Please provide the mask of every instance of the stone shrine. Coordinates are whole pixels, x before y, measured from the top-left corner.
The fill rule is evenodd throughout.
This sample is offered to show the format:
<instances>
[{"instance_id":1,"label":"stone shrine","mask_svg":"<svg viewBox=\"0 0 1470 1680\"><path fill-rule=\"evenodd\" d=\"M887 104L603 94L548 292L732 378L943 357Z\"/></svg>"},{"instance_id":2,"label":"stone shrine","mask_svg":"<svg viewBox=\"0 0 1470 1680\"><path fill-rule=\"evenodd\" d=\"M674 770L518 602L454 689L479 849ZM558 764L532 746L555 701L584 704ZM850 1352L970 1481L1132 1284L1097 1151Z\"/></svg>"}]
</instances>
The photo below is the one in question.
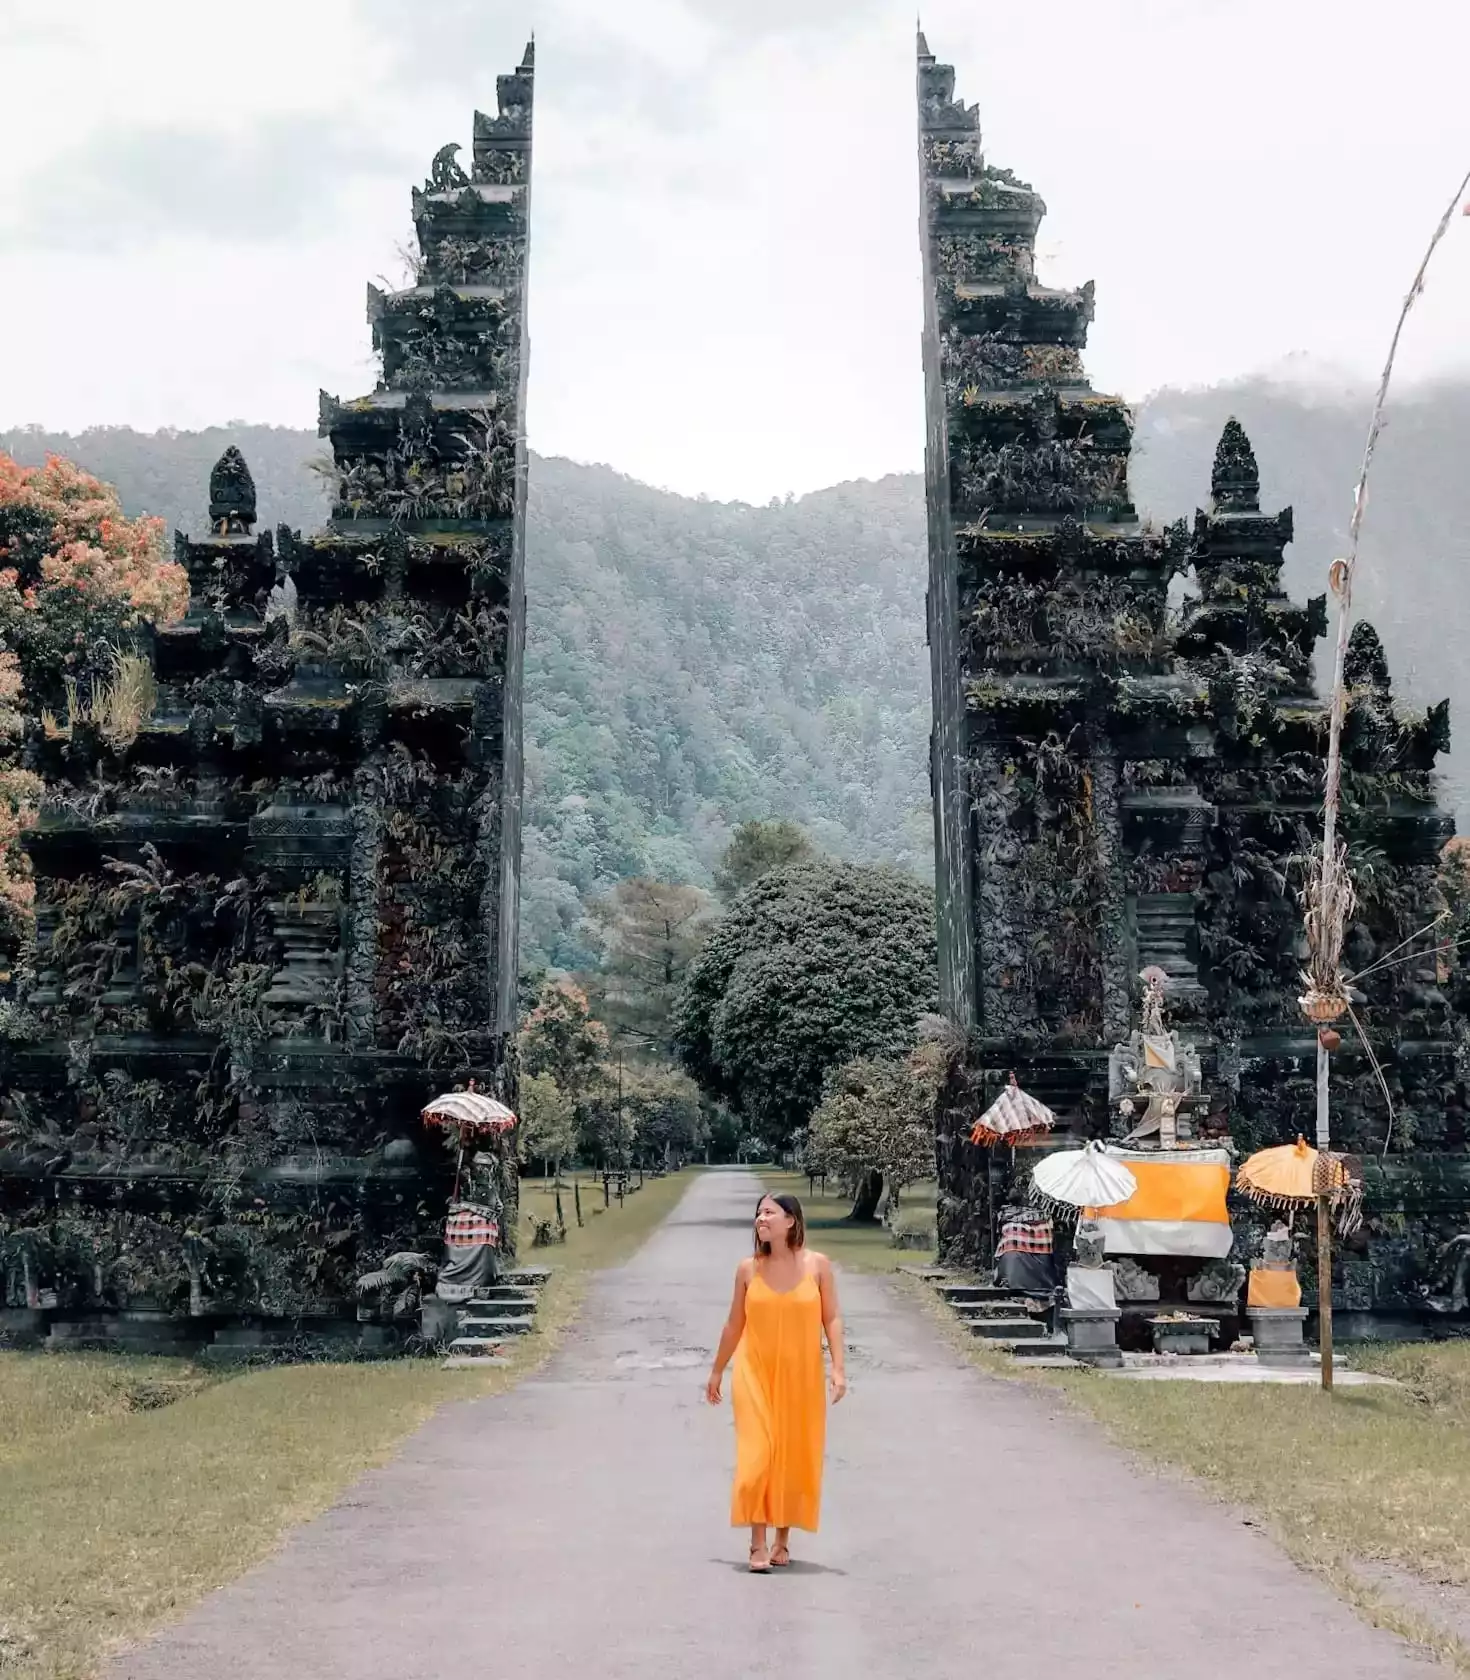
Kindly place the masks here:
<instances>
[{"instance_id":1,"label":"stone shrine","mask_svg":"<svg viewBox=\"0 0 1470 1680\"><path fill-rule=\"evenodd\" d=\"M1207 510L1165 530L1139 520L1128 496L1131 420L1124 402L1089 387L1080 357L1094 309L1094 289L1051 290L1036 275L1034 240L1046 206L1030 185L984 159L977 110L956 99L954 69L938 63L920 34L917 73L925 304L926 468L930 573L928 609L934 700L932 757L942 1006L968 1038L939 1107L940 1248L947 1261L983 1265L990 1220L985 1154L969 1142L970 1127L1011 1071L1074 1132L1119 1138L1133 1124L1109 1104L1109 1049L1128 1040L1142 970L1160 970L1171 1018L1200 1053L1205 1104L1182 1103L1195 1136L1230 1134L1243 1153L1312 1131L1316 1040L1300 1014L1302 864L1318 834L1328 713L1313 684L1312 654L1327 625L1325 596L1297 605L1280 586L1293 515L1261 512L1256 457L1235 420L1218 440ZM1348 1035L1333 1062L1334 1142L1365 1159L1369 1220L1337 1258L1342 1332L1423 1312L1420 1287L1442 1242L1468 1222L1466 1100L1455 1057L1462 1031L1443 995L1433 955L1364 978L1359 1015L1385 1069L1398 1118L1393 1128L1362 1047ZM1394 708L1382 645L1362 622L1352 635L1343 807L1362 901L1348 936L1347 963L1360 972L1436 915L1439 853L1454 830L1436 803L1434 761L1448 745L1447 705L1413 718ZM1182 575L1194 585L1180 609L1170 608L1169 583Z\"/></svg>"},{"instance_id":2,"label":"stone shrine","mask_svg":"<svg viewBox=\"0 0 1470 1680\"><path fill-rule=\"evenodd\" d=\"M0 1210L10 1328L65 1339L191 1345L220 1340L359 1333L354 1280L398 1251L439 1252L454 1163L442 1135L419 1122L430 1096L471 1081L512 1100L504 1051L515 1021L524 599L526 318L533 82L532 50L498 85L498 115L475 114L471 169L446 145L412 203L418 248L413 284L393 293L368 287L368 312L383 374L374 392L345 402L322 395L319 427L331 444L335 500L324 532L258 534L255 489L240 453L228 449L211 475L207 532L175 543L193 590L188 616L151 640L156 696L132 739L106 739L83 721L53 739L37 729L26 750L48 785L42 817L28 840L37 890L35 969L19 1000L25 1032L3 1044ZM505 1244L515 1246L514 1148L497 1155Z\"/></svg>"}]
</instances>

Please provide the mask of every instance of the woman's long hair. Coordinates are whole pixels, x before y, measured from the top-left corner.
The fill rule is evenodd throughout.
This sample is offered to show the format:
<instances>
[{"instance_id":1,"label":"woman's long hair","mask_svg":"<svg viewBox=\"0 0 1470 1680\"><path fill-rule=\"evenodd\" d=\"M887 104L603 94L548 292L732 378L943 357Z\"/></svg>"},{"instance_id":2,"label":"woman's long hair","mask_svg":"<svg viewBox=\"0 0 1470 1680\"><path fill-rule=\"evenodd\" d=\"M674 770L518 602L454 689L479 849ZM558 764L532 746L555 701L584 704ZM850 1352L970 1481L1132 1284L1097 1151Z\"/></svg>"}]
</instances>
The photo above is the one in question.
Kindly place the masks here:
<instances>
[{"instance_id":1,"label":"woman's long hair","mask_svg":"<svg viewBox=\"0 0 1470 1680\"><path fill-rule=\"evenodd\" d=\"M762 1195L755 1214L758 1218L761 1205L767 1200L771 1201L790 1217L793 1222L787 1237L788 1248L793 1252L804 1248L806 1234L804 1214L799 1198L789 1194ZM754 1252L757 1257L769 1256L772 1251L770 1243L762 1243L757 1230L753 1238Z\"/></svg>"}]
</instances>

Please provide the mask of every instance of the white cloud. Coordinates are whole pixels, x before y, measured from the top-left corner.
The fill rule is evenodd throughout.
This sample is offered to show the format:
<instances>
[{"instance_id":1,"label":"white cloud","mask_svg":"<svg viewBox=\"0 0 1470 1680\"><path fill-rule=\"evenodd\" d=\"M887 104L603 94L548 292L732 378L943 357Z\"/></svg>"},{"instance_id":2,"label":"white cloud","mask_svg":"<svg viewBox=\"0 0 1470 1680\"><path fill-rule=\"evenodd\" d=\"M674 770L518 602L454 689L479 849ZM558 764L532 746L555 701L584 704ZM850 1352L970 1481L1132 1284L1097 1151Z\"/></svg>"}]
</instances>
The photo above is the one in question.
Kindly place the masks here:
<instances>
[{"instance_id":1,"label":"white cloud","mask_svg":"<svg viewBox=\"0 0 1470 1680\"><path fill-rule=\"evenodd\" d=\"M495 75L512 67L532 26L538 37L530 430L538 450L603 460L659 484L753 499L918 465L922 448L911 6L900 1L607 0L257 1L249 17L169 0L128 8L88 2L69 8L63 25L0 43L10 63L0 142L18 164L0 189L1 287L27 331L10 335L0 382L0 422L197 424L231 415L310 426L319 382L344 395L371 382L363 284L388 268L408 226L408 188L440 144L468 137L471 106L493 107ZM1097 280L1098 316L1088 360L1094 383L1137 397L1160 385L1216 381L1303 355L1366 378L1381 362L1394 313L1442 202L1465 165L1462 86L1470 19L1454 0L1344 0L1329 12L1267 0L1071 0L983 15L967 0L927 0L923 23L965 97L981 104L988 153L1035 183L1051 208L1041 236L1056 281ZM66 158L111 147L115 166L165 121L237 157L307 122L321 125L278 209L286 242L265 240L260 203L235 229L178 215L133 249L80 259L44 250L47 195L66 195ZM1470 222L1453 227L1403 346L1405 373L1426 375L1469 362ZM145 203L200 192L198 160L164 155L137 159Z\"/></svg>"}]
</instances>

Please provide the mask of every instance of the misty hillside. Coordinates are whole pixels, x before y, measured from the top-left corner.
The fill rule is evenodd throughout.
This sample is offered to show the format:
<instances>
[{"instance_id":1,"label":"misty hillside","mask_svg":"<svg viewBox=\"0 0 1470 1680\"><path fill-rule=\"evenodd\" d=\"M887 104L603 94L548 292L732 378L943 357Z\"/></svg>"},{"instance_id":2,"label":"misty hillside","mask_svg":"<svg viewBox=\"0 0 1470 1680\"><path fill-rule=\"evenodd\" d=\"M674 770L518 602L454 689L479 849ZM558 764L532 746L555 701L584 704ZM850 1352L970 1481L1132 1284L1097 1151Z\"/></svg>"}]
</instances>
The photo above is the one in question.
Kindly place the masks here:
<instances>
[{"instance_id":1,"label":"misty hillside","mask_svg":"<svg viewBox=\"0 0 1470 1680\"><path fill-rule=\"evenodd\" d=\"M705 882L732 825L748 816L791 815L829 849L852 858L886 858L923 874L929 870L923 496L916 474L851 484L761 508L675 497L601 468L536 458L531 477L523 960L528 967L585 961L578 930L586 900L626 873ZM1356 606L1384 632L1402 699L1420 705L1449 694L1456 719L1470 729L1470 672L1463 652L1470 627L1470 490L1458 462L1470 425L1470 386L1456 383L1397 400L1376 468ZM1140 408L1132 484L1139 509L1161 520L1189 515L1206 497L1213 449L1226 416L1236 413L1256 444L1266 508L1295 505L1297 540L1288 554L1288 585L1297 596L1323 592L1327 562L1343 549L1368 402L1324 402L1299 389L1254 382L1216 390L1161 393ZM54 448L117 484L126 506L196 530L203 524L207 472L227 442L239 443L256 474L263 519L310 528L324 516L321 483L305 464L323 451L313 433L255 426L145 435L109 427L75 436L0 432L0 447L31 461ZM1470 815L1453 763L1446 797Z\"/></svg>"}]
</instances>

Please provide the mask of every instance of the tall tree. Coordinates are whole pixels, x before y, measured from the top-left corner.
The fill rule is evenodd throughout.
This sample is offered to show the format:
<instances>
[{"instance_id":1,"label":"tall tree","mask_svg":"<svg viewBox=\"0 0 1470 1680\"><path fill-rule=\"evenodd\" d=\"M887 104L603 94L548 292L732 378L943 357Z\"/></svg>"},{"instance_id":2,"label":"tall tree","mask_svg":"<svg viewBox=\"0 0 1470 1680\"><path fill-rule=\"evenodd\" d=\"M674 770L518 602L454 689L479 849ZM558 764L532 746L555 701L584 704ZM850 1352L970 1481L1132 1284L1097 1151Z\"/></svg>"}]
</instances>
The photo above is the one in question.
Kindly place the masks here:
<instances>
[{"instance_id":1,"label":"tall tree","mask_svg":"<svg viewBox=\"0 0 1470 1680\"><path fill-rule=\"evenodd\" d=\"M530 1075L551 1075L561 1092L577 1103L594 1085L610 1043L606 1028L594 1018L585 992L573 982L564 978L545 981L536 1004L523 1023L517 1039L521 1072Z\"/></svg>"},{"instance_id":2,"label":"tall tree","mask_svg":"<svg viewBox=\"0 0 1470 1680\"><path fill-rule=\"evenodd\" d=\"M686 1069L710 1095L727 1099L769 1144L782 1145L807 1121L820 1100L827 1071L858 1056L900 1056L913 1044L918 1018L935 1009L937 1000L936 946L932 889L896 871L820 860L768 872L743 894L715 930L693 965L675 1015L676 1040Z\"/></svg>"},{"instance_id":3,"label":"tall tree","mask_svg":"<svg viewBox=\"0 0 1470 1680\"><path fill-rule=\"evenodd\" d=\"M737 827L726 849L715 875L716 888L724 899L730 900L771 870L808 860L812 854L812 846L806 834L799 825L787 819L746 821Z\"/></svg>"},{"instance_id":4,"label":"tall tree","mask_svg":"<svg viewBox=\"0 0 1470 1680\"><path fill-rule=\"evenodd\" d=\"M699 888L643 878L624 880L592 907L593 934L601 950L602 965L594 981L598 1013L615 1032L625 1031L645 1045L672 1056L672 1013L690 966L708 934L714 913L710 896Z\"/></svg>"},{"instance_id":5,"label":"tall tree","mask_svg":"<svg viewBox=\"0 0 1470 1680\"><path fill-rule=\"evenodd\" d=\"M552 1073L529 1074L521 1079L518 1102L519 1115L518 1150L522 1161L537 1160L551 1167L554 1175L559 1179L562 1163L574 1152L576 1104L561 1090Z\"/></svg>"},{"instance_id":6,"label":"tall tree","mask_svg":"<svg viewBox=\"0 0 1470 1680\"><path fill-rule=\"evenodd\" d=\"M706 1136L699 1089L688 1076L673 1068L653 1066L624 1069L624 1103L634 1120L638 1152L645 1161L660 1160L666 1166L682 1165L702 1147Z\"/></svg>"},{"instance_id":7,"label":"tall tree","mask_svg":"<svg viewBox=\"0 0 1470 1680\"><path fill-rule=\"evenodd\" d=\"M808 1168L840 1177L854 1193L853 1219L872 1220L885 1185L889 1191L890 1207L896 1209L899 1194L905 1186L935 1176L934 1107L938 1084L932 1062L912 1056L903 1058L858 1058L842 1064L828 1075L822 1100L812 1116L805 1152Z\"/></svg>"}]
</instances>

